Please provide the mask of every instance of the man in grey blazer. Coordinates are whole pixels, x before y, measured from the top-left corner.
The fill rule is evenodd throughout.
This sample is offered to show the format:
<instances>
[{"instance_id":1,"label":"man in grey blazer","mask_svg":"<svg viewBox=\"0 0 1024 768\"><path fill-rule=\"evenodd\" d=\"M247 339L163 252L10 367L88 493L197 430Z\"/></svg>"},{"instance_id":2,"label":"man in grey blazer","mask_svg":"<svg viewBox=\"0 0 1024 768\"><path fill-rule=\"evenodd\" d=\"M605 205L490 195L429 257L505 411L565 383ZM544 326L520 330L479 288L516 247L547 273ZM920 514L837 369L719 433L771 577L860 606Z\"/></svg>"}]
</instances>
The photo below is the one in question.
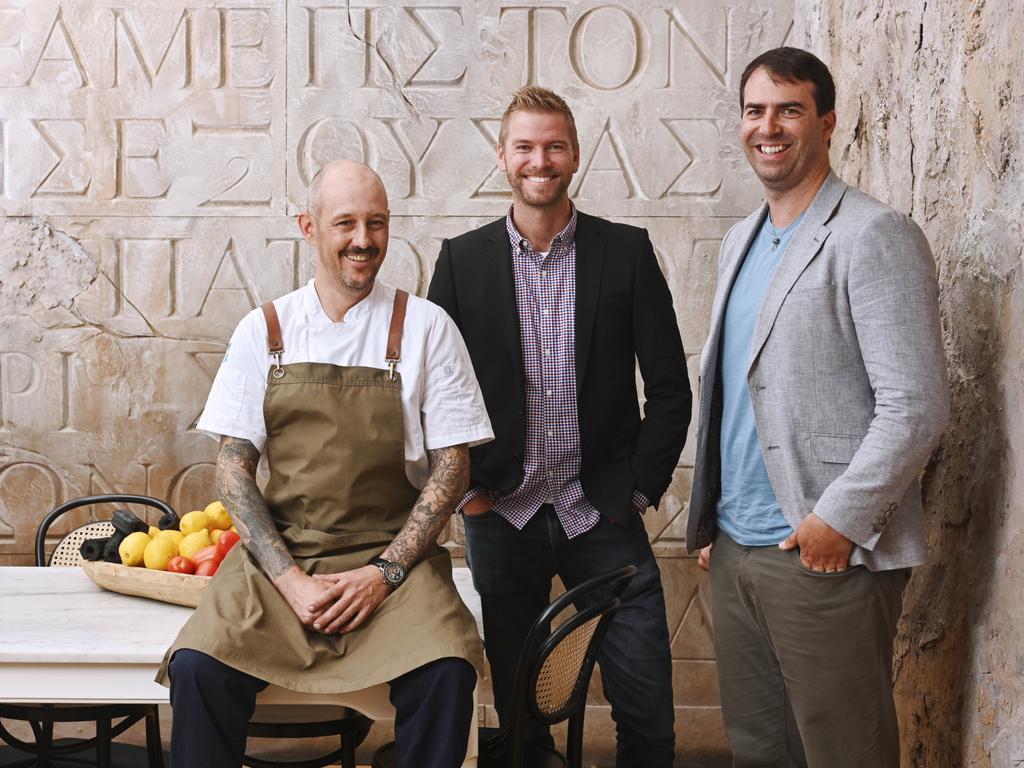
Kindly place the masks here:
<instances>
[{"instance_id":1,"label":"man in grey blazer","mask_svg":"<svg viewBox=\"0 0 1024 768\"><path fill-rule=\"evenodd\" d=\"M933 257L921 230L905 216L841 181L830 169L828 147L836 121L834 84L826 65L806 51L782 47L759 56L746 67L740 86L742 148L764 188L765 205L730 230L722 242L710 333L701 359L698 442L686 538L689 552L702 547L700 565L710 570L712 609L723 712L735 766L898 767L900 748L891 681L892 646L910 568L927 557L918 477L947 422L948 400Z\"/></svg>"}]
</instances>

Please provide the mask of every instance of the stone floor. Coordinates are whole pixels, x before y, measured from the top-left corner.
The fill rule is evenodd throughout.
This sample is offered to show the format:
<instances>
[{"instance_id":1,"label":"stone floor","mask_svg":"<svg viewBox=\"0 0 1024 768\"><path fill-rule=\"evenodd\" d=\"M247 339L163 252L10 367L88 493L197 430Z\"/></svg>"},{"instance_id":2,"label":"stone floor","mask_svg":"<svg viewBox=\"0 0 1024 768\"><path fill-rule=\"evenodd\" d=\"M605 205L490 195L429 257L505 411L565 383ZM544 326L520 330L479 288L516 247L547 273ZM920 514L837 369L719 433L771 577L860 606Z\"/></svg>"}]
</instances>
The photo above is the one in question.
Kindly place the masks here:
<instances>
[{"instance_id":1,"label":"stone floor","mask_svg":"<svg viewBox=\"0 0 1024 768\"><path fill-rule=\"evenodd\" d=\"M147 768L145 753L142 747L115 743L112 750L114 768ZM25 754L10 747L1 747L0 752L0 768L29 768L36 763ZM708 757L696 757L677 764L677 768L729 768L731 762L727 756L710 756ZM94 752L85 752L51 763L52 768L78 768L95 765ZM603 765L587 764L586 768L607 768ZM169 756L165 754L165 764L169 766ZM359 768L372 768L367 764L360 764Z\"/></svg>"}]
</instances>

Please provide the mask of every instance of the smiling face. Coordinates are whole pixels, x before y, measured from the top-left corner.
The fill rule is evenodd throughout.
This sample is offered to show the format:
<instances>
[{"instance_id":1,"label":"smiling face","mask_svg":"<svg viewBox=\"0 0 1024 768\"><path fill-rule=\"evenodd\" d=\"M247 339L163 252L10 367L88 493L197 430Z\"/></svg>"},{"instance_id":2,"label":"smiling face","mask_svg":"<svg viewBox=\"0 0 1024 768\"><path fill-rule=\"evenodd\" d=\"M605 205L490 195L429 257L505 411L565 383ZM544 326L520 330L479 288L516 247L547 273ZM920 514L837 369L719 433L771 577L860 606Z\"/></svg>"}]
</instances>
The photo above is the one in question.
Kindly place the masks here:
<instances>
[{"instance_id":1,"label":"smiling face","mask_svg":"<svg viewBox=\"0 0 1024 768\"><path fill-rule=\"evenodd\" d=\"M579 151L573 146L568 119L564 114L518 110L511 114L506 125L504 140L497 148L498 167L505 172L512 188L515 205L540 208L554 207L567 204L569 187L572 177L579 165Z\"/></svg>"},{"instance_id":2,"label":"smiling face","mask_svg":"<svg viewBox=\"0 0 1024 768\"><path fill-rule=\"evenodd\" d=\"M741 141L751 167L766 188L775 192L785 192L805 183L822 179L827 174L829 166L828 142L835 126L835 111L830 111L823 115L818 115L814 97L814 85L808 81L774 82L765 68L759 68L751 74L744 88L741 124Z\"/></svg>"},{"instance_id":3,"label":"smiling face","mask_svg":"<svg viewBox=\"0 0 1024 768\"><path fill-rule=\"evenodd\" d=\"M299 226L306 240L316 251L317 282L323 276L338 293L357 301L369 294L387 251L389 231L389 215L387 195L378 177L367 168L358 164L338 163L324 169L314 210L299 215Z\"/></svg>"}]
</instances>

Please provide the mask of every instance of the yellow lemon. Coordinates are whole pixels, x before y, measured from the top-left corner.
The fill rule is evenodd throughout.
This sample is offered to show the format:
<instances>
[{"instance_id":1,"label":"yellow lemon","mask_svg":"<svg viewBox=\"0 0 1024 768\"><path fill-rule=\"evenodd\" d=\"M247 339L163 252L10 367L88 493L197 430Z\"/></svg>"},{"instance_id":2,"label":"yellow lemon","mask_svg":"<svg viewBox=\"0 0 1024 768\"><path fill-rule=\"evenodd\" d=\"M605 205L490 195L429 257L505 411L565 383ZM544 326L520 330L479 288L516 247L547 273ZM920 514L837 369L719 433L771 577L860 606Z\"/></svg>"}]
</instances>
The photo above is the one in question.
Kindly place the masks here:
<instances>
[{"instance_id":1,"label":"yellow lemon","mask_svg":"<svg viewBox=\"0 0 1024 768\"><path fill-rule=\"evenodd\" d=\"M160 529L154 526L149 526L147 534L151 539L154 538L160 534Z\"/></svg>"},{"instance_id":2,"label":"yellow lemon","mask_svg":"<svg viewBox=\"0 0 1024 768\"><path fill-rule=\"evenodd\" d=\"M225 532L223 530L215 528L209 531L211 541L216 544L221 535Z\"/></svg>"},{"instance_id":3,"label":"yellow lemon","mask_svg":"<svg viewBox=\"0 0 1024 768\"><path fill-rule=\"evenodd\" d=\"M143 532L133 532L126 537L119 546L118 553L123 564L129 566L139 566L143 561L144 551L147 545L151 540L147 534Z\"/></svg>"},{"instance_id":4,"label":"yellow lemon","mask_svg":"<svg viewBox=\"0 0 1024 768\"><path fill-rule=\"evenodd\" d=\"M156 538L161 538L171 540L177 549L184 537L184 534L177 530L168 529L160 531Z\"/></svg>"},{"instance_id":5,"label":"yellow lemon","mask_svg":"<svg viewBox=\"0 0 1024 768\"><path fill-rule=\"evenodd\" d=\"M203 529L192 533L185 536L178 548L178 553L183 556L191 559L198 551L212 544L208 531Z\"/></svg>"},{"instance_id":6,"label":"yellow lemon","mask_svg":"<svg viewBox=\"0 0 1024 768\"><path fill-rule=\"evenodd\" d=\"M208 527L212 529L227 530L232 526L232 521L229 513L220 500L211 503L206 507L204 511L209 517L209 522Z\"/></svg>"},{"instance_id":7,"label":"yellow lemon","mask_svg":"<svg viewBox=\"0 0 1024 768\"><path fill-rule=\"evenodd\" d=\"M181 518L179 527L182 534L187 536L198 531L205 530L209 524L209 516L203 511L193 511L188 513Z\"/></svg>"},{"instance_id":8,"label":"yellow lemon","mask_svg":"<svg viewBox=\"0 0 1024 768\"><path fill-rule=\"evenodd\" d=\"M166 537L157 537L149 542L145 548L143 558L144 564L146 568L156 570L166 570L168 562L171 558L177 555L177 546L173 539Z\"/></svg>"}]
</instances>

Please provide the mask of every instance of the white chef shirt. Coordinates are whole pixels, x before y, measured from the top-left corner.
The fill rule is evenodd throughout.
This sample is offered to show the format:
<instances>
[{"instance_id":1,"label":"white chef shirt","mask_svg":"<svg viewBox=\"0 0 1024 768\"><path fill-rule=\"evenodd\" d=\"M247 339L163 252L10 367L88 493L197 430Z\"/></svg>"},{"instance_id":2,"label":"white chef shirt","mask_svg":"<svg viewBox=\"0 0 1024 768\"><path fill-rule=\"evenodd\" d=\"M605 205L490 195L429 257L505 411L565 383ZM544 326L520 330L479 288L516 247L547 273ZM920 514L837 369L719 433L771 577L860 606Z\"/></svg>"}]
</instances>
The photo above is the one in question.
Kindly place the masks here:
<instances>
[{"instance_id":1,"label":"white chef shirt","mask_svg":"<svg viewBox=\"0 0 1024 768\"><path fill-rule=\"evenodd\" d=\"M458 329L443 309L424 299L410 295L397 370L401 373L406 472L411 484L421 489L430 473L426 451L466 443L474 445L493 439L493 432L468 352ZM311 280L307 285L274 301L281 324L284 347L281 364L307 362L386 369L385 354L395 290L377 281L368 296L348 310L342 322L335 323L326 315ZM216 438L225 435L248 440L262 453L266 440L263 405L268 373L275 361L268 351L266 319L259 307L244 317L235 329L196 428Z\"/></svg>"}]
</instances>

